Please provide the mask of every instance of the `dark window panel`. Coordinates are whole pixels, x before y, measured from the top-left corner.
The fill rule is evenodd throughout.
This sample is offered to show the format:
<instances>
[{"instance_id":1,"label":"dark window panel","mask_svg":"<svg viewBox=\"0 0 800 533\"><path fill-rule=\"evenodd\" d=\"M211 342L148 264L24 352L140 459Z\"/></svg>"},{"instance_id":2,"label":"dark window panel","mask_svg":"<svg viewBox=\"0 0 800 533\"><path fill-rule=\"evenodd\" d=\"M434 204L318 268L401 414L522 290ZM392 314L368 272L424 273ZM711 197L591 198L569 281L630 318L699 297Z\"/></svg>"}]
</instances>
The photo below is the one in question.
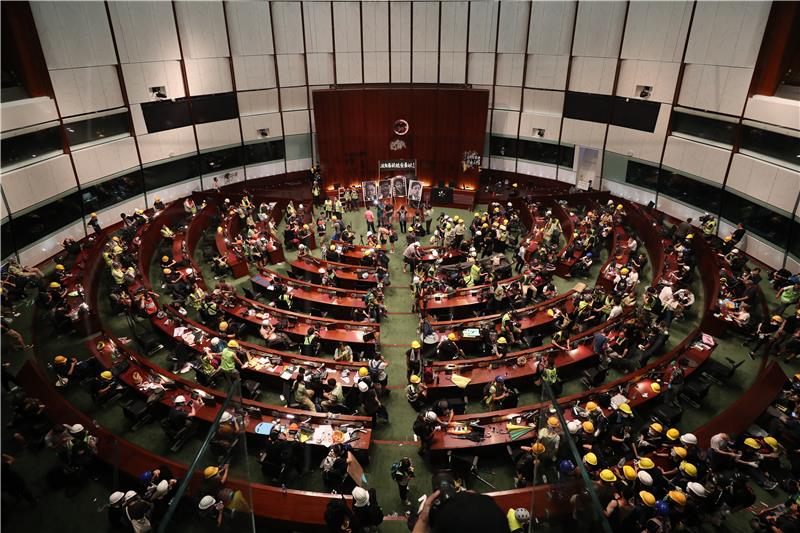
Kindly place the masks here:
<instances>
[{"instance_id":1,"label":"dark window panel","mask_svg":"<svg viewBox=\"0 0 800 533\"><path fill-rule=\"evenodd\" d=\"M572 119L579 120L602 123L609 123L611 118L612 98L607 95L573 92L567 91L565 96L564 109L564 117Z\"/></svg>"},{"instance_id":2,"label":"dark window panel","mask_svg":"<svg viewBox=\"0 0 800 533\"><path fill-rule=\"evenodd\" d=\"M203 174L211 174L234 168L238 168L242 166L242 150L240 146L230 148L207 153L201 155L201 170Z\"/></svg>"},{"instance_id":3,"label":"dark window panel","mask_svg":"<svg viewBox=\"0 0 800 533\"><path fill-rule=\"evenodd\" d=\"M641 187L656 191L658 187L659 171L659 167L633 161L628 161L626 171L626 182Z\"/></svg>"},{"instance_id":4,"label":"dark window panel","mask_svg":"<svg viewBox=\"0 0 800 533\"><path fill-rule=\"evenodd\" d=\"M614 97L610 124L626 128L649 132L654 132L661 107L661 103L631 98Z\"/></svg>"},{"instance_id":5,"label":"dark window panel","mask_svg":"<svg viewBox=\"0 0 800 533\"><path fill-rule=\"evenodd\" d=\"M234 93L225 93L221 94L197 96L191 98L192 113L197 124L233 119L238 117L238 107L236 97Z\"/></svg>"},{"instance_id":6,"label":"dark window panel","mask_svg":"<svg viewBox=\"0 0 800 533\"><path fill-rule=\"evenodd\" d=\"M192 125L192 120L188 99L180 99L174 101L166 100L162 101L148 102L141 104L143 114L148 133L153 133Z\"/></svg>"},{"instance_id":7,"label":"dark window panel","mask_svg":"<svg viewBox=\"0 0 800 533\"><path fill-rule=\"evenodd\" d=\"M0 142L0 152L2 155L2 167L24 162L34 163L37 158L54 151L63 152L63 146L58 125L49 128L30 133L2 139Z\"/></svg>"},{"instance_id":8,"label":"dark window panel","mask_svg":"<svg viewBox=\"0 0 800 533\"><path fill-rule=\"evenodd\" d=\"M672 131L682 133L696 137L729 145L733 145L735 142L737 124L735 123L692 114L673 111Z\"/></svg>"},{"instance_id":9,"label":"dark window panel","mask_svg":"<svg viewBox=\"0 0 800 533\"><path fill-rule=\"evenodd\" d=\"M78 145L89 142L122 134L130 134L130 123L127 113L118 113L66 124L65 125L66 133L70 146Z\"/></svg>"},{"instance_id":10,"label":"dark window panel","mask_svg":"<svg viewBox=\"0 0 800 533\"><path fill-rule=\"evenodd\" d=\"M491 136L490 143L490 155L495 156L513 158L517 157L517 139L495 136Z\"/></svg>"},{"instance_id":11,"label":"dark window panel","mask_svg":"<svg viewBox=\"0 0 800 533\"><path fill-rule=\"evenodd\" d=\"M726 190L723 197L722 216L731 221L737 223L742 222L748 231L782 248L787 247L788 239L793 223L792 219L753 202L743 197Z\"/></svg>"},{"instance_id":12,"label":"dark window panel","mask_svg":"<svg viewBox=\"0 0 800 533\"><path fill-rule=\"evenodd\" d=\"M285 151L284 140L277 140L251 144L244 146L246 164L250 165L272 161L281 160L285 158Z\"/></svg>"},{"instance_id":13,"label":"dark window panel","mask_svg":"<svg viewBox=\"0 0 800 533\"><path fill-rule=\"evenodd\" d=\"M81 206L81 195L80 191L75 192L53 201L23 215L13 217L11 223L14 234L14 243L17 250L21 250L35 242L81 219L82 215Z\"/></svg>"},{"instance_id":14,"label":"dark window panel","mask_svg":"<svg viewBox=\"0 0 800 533\"><path fill-rule=\"evenodd\" d=\"M197 156L193 156L164 163L143 169L144 183L146 191L150 191L199 176L199 164Z\"/></svg>"},{"instance_id":15,"label":"dark window panel","mask_svg":"<svg viewBox=\"0 0 800 533\"><path fill-rule=\"evenodd\" d=\"M800 221L794 220L791 227L791 233L789 247L789 252L796 258L800 259Z\"/></svg>"},{"instance_id":16,"label":"dark window panel","mask_svg":"<svg viewBox=\"0 0 800 533\"><path fill-rule=\"evenodd\" d=\"M742 125L741 149L747 150L795 165L800 164L800 139L774 132L756 128L752 126Z\"/></svg>"},{"instance_id":17,"label":"dark window panel","mask_svg":"<svg viewBox=\"0 0 800 533\"><path fill-rule=\"evenodd\" d=\"M99 211L143 193L143 188L141 172L137 170L131 173L108 180L96 185L83 188L81 192L84 206L84 211L87 213Z\"/></svg>"},{"instance_id":18,"label":"dark window panel","mask_svg":"<svg viewBox=\"0 0 800 533\"><path fill-rule=\"evenodd\" d=\"M9 219L5 219L0 226L0 255L2 256L2 260L5 260L15 252L15 248L13 236L12 225Z\"/></svg>"},{"instance_id":19,"label":"dark window panel","mask_svg":"<svg viewBox=\"0 0 800 533\"><path fill-rule=\"evenodd\" d=\"M718 213L720 209L720 202L721 190L718 188L687 176L664 169L662 169L659 175L659 192L705 211L712 213Z\"/></svg>"},{"instance_id":20,"label":"dark window panel","mask_svg":"<svg viewBox=\"0 0 800 533\"><path fill-rule=\"evenodd\" d=\"M574 164L575 146L561 146L559 152L559 165L568 168L572 169Z\"/></svg>"}]
</instances>

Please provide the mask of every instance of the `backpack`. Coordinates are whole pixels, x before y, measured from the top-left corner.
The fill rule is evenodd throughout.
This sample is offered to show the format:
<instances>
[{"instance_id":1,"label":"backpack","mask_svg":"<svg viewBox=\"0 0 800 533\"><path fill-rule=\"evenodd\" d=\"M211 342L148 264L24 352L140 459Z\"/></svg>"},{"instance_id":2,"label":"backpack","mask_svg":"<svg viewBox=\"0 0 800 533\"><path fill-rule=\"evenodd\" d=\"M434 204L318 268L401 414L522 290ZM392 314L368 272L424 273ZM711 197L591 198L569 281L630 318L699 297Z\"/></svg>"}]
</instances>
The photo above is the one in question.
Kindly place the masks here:
<instances>
[{"instance_id":1,"label":"backpack","mask_svg":"<svg viewBox=\"0 0 800 533\"><path fill-rule=\"evenodd\" d=\"M402 469L402 464L398 461L391 465L391 476L393 480L397 481L400 477L401 480L406 474Z\"/></svg>"}]
</instances>

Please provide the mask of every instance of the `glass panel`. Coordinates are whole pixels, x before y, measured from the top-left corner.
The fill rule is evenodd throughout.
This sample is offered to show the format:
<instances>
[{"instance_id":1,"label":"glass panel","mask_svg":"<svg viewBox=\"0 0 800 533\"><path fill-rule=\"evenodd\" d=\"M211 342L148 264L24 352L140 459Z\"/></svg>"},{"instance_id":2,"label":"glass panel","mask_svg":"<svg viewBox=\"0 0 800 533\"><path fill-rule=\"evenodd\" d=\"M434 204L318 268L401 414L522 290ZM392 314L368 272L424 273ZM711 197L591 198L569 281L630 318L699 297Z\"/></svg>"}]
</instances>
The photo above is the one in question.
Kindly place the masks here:
<instances>
[{"instance_id":1,"label":"glass panel","mask_svg":"<svg viewBox=\"0 0 800 533\"><path fill-rule=\"evenodd\" d=\"M490 155L500 157L515 158L517 155L517 139L502 137L493 135L490 139Z\"/></svg>"},{"instance_id":2,"label":"glass panel","mask_svg":"<svg viewBox=\"0 0 800 533\"><path fill-rule=\"evenodd\" d=\"M9 219L5 218L0 226L0 254L4 260L14 253L15 249L11 224Z\"/></svg>"},{"instance_id":3,"label":"glass panel","mask_svg":"<svg viewBox=\"0 0 800 533\"><path fill-rule=\"evenodd\" d=\"M298 134L298 135L285 136L285 152L287 160L295 160L311 158L312 156L311 139L311 134Z\"/></svg>"},{"instance_id":4,"label":"glass panel","mask_svg":"<svg viewBox=\"0 0 800 533\"><path fill-rule=\"evenodd\" d=\"M20 216L14 216L11 223L14 234L14 242L18 250L22 249L75 222L82 218L81 203L81 192L77 191L48 203Z\"/></svg>"},{"instance_id":5,"label":"glass panel","mask_svg":"<svg viewBox=\"0 0 800 533\"><path fill-rule=\"evenodd\" d=\"M204 174L210 174L233 168L237 168L242 166L242 149L240 145L235 147L219 150L212 152L201 154L201 172Z\"/></svg>"},{"instance_id":6,"label":"glass panel","mask_svg":"<svg viewBox=\"0 0 800 533\"><path fill-rule=\"evenodd\" d=\"M567 147L560 147L556 144L534 141L520 138L519 143L518 157L521 159L555 165L559 164L561 153ZM570 158L569 166L572 167L572 161ZM574 155L574 147L570 152Z\"/></svg>"},{"instance_id":7,"label":"glass panel","mask_svg":"<svg viewBox=\"0 0 800 533\"><path fill-rule=\"evenodd\" d=\"M800 164L800 139L791 136L756 128L751 126L743 126L742 131L741 148L795 165Z\"/></svg>"},{"instance_id":8,"label":"glass panel","mask_svg":"<svg viewBox=\"0 0 800 533\"><path fill-rule=\"evenodd\" d=\"M659 192L705 211L713 213L718 213L720 208L720 203L721 189L684 175L663 168L658 178L659 188Z\"/></svg>"},{"instance_id":9,"label":"glass panel","mask_svg":"<svg viewBox=\"0 0 800 533\"><path fill-rule=\"evenodd\" d=\"M724 194L722 217L736 223L743 222L748 231L782 248L788 244L788 238L793 222L790 218L751 201L730 191L726 190Z\"/></svg>"},{"instance_id":10,"label":"glass panel","mask_svg":"<svg viewBox=\"0 0 800 533\"><path fill-rule=\"evenodd\" d=\"M800 221L796 217L792 224L791 233L791 237L789 247L789 253L796 258L800 258Z\"/></svg>"},{"instance_id":11,"label":"glass panel","mask_svg":"<svg viewBox=\"0 0 800 533\"><path fill-rule=\"evenodd\" d=\"M628 161L626 172L626 182L635 185L655 191L658 187L659 167L634 161Z\"/></svg>"},{"instance_id":12,"label":"glass panel","mask_svg":"<svg viewBox=\"0 0 800 533\"><path fill-rule=\"evenodd\" d=\"M101 183L83 188L81 192L84 206L84 212L89 213L99 211L106 208L143 193L143 186L141 173L138 169L125 175L110 179Z\"/></svg>"},{"instance_id":13,"label":"glass panel","mask_svg":"<svg viewBox=\"0 0 800 533\"><path fill-rule=\"evenodd\" d=\"M198 124L233 119L238 117L238 109L236 95L233 93L220 94L197 96L191 98L191 110L196 124Z\"/></svg>"},{"instance_id":14,"label":"glass panel","mask_svg":"<svg viewBox=\"0 0 800 533\"><path fill-rule=\"evenodd\" d=\"M572 169L574 165L575 150L574 146L565 145L561 145L560 150L560 155L559 166L560 166Z\"/></svg>"},{"instance_id":15,"label":"glass panel","mask_svg":"<svg viewBox=\"0 0 800 533\"><path fill-rule=\"evenodd\" d=\"M176 531L175 526L179 524L178 530L213 530L220 524L223 531L255 531L255 519L253 511L252 483L258 481L250 474L256 459L249 455L246 429L249 415L242 401L240 380L232 383L222 404L212 408L217 410L217 416L208 430L198 451L193 457L186 476L180 481L163 518L158 525L158 532ZM193 502L191 514L178 511L178 507L186 504L186 500ZM223 424L220 418L226 412L233 416ZM201 478L202 482L195 484L190 483L193 476ZM212 469L211 476L206 476L206 469ZM205 502L204 497L210 497L213 501ZM227 477L225 483L220 482Z\"/></svg>"},{"instance_id":16,"label":"glass panel","mask_svg":"<svg viewBox=\"0 0 800 533\"><path fill-rule=\"evenodd\" d=\"M63 152L63 146L58 125L49 128L30 133L2 139L0 142L0 150L3 167L24 162L33 163L39 157L56 152Z\"/></svg>"},{"instance_id":17,"label":"glass panel","mask_svg":"<svg viewBox=\"0 0 800 533\"><path fill-rule=\"evenodd\" d=\"M737 124L733 122L729 122L691 114L675 111L673 115L672 130L696 137L722 143L728 145L733 145L735 140Z\"/></svg>"},{"instance_id":18,"label":"glass panel","mask_svg":"<svg viewBox=\"0 0 800 533\"><path fill-rule=\"evenodd\" d=\"M285 146L283 140L276 140L247 145L245 145L245 159L247 164L253 164L284 159L285 155Z\"/></svg>"},{"instance_id":19,"label":"glass panel","mask_svg":"<svg viewBox=\"0 0 800 533\"><path fill-rule=\"evenodd\" d=\"M92 118L82 121L65 124L65 128L69 145L73 146L117 135L130 133L130 122L127 112L121 112L115 114Z\"/></svg>"},{"instance_id":20,"label":"glass panel","mask_svg":"<svg viewBox=\"0 0 800 533\"><path fill-rule=\"evenodd\" d=\"M188 126L192 124L192 119L188 100L184 99L173 101L168 100L142 103L141 106L148 133L153 133Z\"/></svg>"},{"instance_id":21,"label":"glass panel","mask_svg":"<svg viewBox=\"0 0 800 533\"><path fill-rule=\"evenodd\" d=\"M150 191L199 176L199 164L197 156L193 155L186 158L171 161L150 167L143 169L145 190Z\"/></svg>"}]
</instances>

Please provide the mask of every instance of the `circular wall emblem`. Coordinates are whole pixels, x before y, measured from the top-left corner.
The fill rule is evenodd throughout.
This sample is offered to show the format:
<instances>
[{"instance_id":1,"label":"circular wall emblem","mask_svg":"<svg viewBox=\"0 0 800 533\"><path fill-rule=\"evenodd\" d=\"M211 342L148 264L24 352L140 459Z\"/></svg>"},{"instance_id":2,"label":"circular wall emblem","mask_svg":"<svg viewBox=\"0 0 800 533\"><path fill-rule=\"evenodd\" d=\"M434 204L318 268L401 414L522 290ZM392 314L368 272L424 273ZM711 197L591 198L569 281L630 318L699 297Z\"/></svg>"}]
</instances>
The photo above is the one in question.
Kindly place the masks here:
<instances>
[{"instance_id":1,"label":"circular wall emblem","mask_svg":"<svg viewBox=\"0 0 800 533\"><path fill-rule=\"evenodd\" d=\"M393 130L395 134L401 136L407 134L410 129L410 127L407 121L403 119L397 119L393 125Z\"/></svg>"}]
</instances>

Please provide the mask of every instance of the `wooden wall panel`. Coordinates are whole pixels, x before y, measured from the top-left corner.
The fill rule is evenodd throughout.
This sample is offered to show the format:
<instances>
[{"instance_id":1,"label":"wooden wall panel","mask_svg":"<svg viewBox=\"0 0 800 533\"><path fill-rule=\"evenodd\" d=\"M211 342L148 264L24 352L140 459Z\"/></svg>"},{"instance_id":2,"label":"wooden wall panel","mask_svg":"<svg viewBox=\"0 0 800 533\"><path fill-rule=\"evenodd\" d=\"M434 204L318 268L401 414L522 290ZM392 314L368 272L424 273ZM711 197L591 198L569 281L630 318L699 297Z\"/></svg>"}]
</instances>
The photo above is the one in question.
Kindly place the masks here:
<instances>
[{"instance_id":1,"label":"wooden wall panel","mask_svg":"<svg viewBox=\"0 0 800 533\"><path fill-rule=\"evenodd\" d=\"M357 87L313 91L315 122L318 134L319 159L329 183L348 184L378 178L378 161L388 159L417 159L417 176L432 186L440 182L451 183L459 187L477 187L478 169L464 172L461 165L464 152L473 150L482 155L485 136L489 92L482 89L419 87L405 88ZM398 137L393 133L392 124L401 117L410 123L410 132L401 138L406 146L398 150L390 150L390 144Z\"/></svg>"}]
</instances>

